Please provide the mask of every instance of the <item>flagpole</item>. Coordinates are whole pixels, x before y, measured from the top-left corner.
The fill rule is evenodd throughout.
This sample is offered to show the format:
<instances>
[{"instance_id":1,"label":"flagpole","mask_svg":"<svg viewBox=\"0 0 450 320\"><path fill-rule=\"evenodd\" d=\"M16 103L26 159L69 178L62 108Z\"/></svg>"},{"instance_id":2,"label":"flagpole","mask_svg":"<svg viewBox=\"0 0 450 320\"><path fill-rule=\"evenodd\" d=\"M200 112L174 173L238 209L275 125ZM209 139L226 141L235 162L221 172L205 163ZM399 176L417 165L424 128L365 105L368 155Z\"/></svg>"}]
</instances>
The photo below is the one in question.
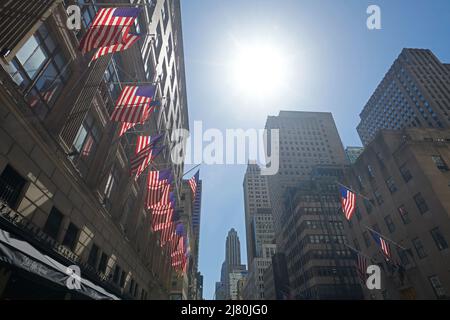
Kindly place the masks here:
<instances>
[{"instance_id":1,"label":"flagpole","mask_svg":"<svg viewBox=\"0 0 450 320\"><path fill-rule=\"evenodd\" d=\"M369 226L364 225L365 228L375 233L384 239L390 242L396 246L403 250L406 250L406 248L405 248L389 238L388 238L376 231L371 228L367 227Z\"/></svg>"},{"instance_id":2,"label":"flagpole","mask_svg":"<svg viewBox=\"0 0 450 320\"><path fill-rule=\"evenodd\" d=\"M360 193L359 193L351 188L344 185L338 182L335 182L339 185L346 188L362 198L368 200L368 201L372 201L372 200Z\"/></svg>"},{"instance_id":3,"label":"flagpole","mask_svg":"<svg viewBox=\"0 0 450 320\"><path fill-rule=\"evenodd\" d=\"M97 7L95 6L104 7L137 7L135 6L143 7L150 6L153 4L151 3L124 3L108 2L105 2L101 3L80 3L76 5L79 6L92 6Z\"/></svg>"},{"instance_id":4,"label":"flagpole","mask_svg":"<svg viewBox=\"0 0 450 320\"><path fill-rule=\"evenodd\" d=\"M138 80L134 81L122 82L112 81L108 83L115 84L132 85L149 84L153 84L155 85L160 83L160 80L154 81L141 81Z\"/></svg>"},{"instance_id":5,"label":"flagpole","mask_svg":"<svg viewBox=\"0 0 450 320\"><path fill-rule=\"evenodd\" d=\"M182 177L183 177L190 172L201 165L201 164L202 163L198 164L186 172L184 173Z\"/></svg>"},{"instance_id":6,"label":"flagpole","mask_svg":"<svg viewBox=\"0 0 450 320\"><path fill-rule=\"evenodd\" d=\"M355 248L351 247L351 246L344 243L344 247L345 246L361 255L367 258L371 261L373 260L373 258L368 256L368 255L365 254Z\"/></svg>"}]
</instances>

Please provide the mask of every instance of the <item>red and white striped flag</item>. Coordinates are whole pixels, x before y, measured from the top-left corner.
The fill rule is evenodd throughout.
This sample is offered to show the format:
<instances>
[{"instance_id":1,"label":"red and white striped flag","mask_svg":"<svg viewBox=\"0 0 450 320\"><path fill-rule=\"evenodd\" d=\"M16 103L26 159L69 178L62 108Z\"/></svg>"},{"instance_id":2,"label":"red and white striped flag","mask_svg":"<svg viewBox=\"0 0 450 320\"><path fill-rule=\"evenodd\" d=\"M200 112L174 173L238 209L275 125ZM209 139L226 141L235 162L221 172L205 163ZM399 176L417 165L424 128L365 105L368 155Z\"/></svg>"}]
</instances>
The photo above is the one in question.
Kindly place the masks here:
<instances>
[{"instance_id":1,"label":"red and white striped flag","mask_svg":"<svg viewBox=\"0 0 450 320\"><path fill-rule=\"evenodd\" d=\"M172 266L177 269L182 269L184 253L184 237L182 236L178 238L178 243L176 244L176 248L174 252L171 254Z\"/></svg>"},{"instance_id":2,"label":"red and white striped flag","mask_svg":"<svg viewBox=\"0 0 450 320\"><path fill-rule=\"evenodd\" d=\"M87 140L84 144L83 148L81 152L81 155L85 157L89 156L91 154L92 148L94 144L94 140L92 136L90 134L87 138Z\"/></svg>"},{"instance_id":3,"label":"red and white striped flag","mask_svg":"<svg viewBox=\"0 0 450 320\"><path fill-rule=\"evenodd\" d=\"M83 55L94 49L99 48L101 52L96 54L95 59L99 56L107 53L111 50L116 51L125 50L137 40L133 38L137 36L129 33L131 27L139 14L140 10L139 8L102 8L97 13L92 23L83 37L80 42L80 49Z\"/></svg>"},{"instance_id":4,"label":"red and white striped flag","mask_svg":"<svg viewBox=\"0 0 450 320\"><path fill-rule=\"evenodd\" d=\"M119 132L119 137L120 137L124 134L130 129L134 127L137 123L123 122L121 125ZM140 122L139 123L143 124L150 116L154 109L155 108L151 107L145 110L144 109L144 113Z\"/></svg>"},{"instance_id":5,"label":"red and white striped flag","mask_svg":"<svg viewBox=\"0 0 450 320\"><path fill-rule=\"evenodd\" d=\"M339 186L342 210L344 213L347 220L350 220L356 208L356 197L355 193L350 190L350 189L346 187L341 185L342 186Z\"/></svg>"},{"instance_id":6,"label":"red and white striped flag","mask_svg":"<svg viewBox=\"0 0 450 320\"><path fill-rule=\"evenodd\" d=\"M140 36L126 32L126 33L123 37L121 43L115 44L110 46L106 46L98 49L96 53L91 60L92 61L93 61L104 55L108 55L107 54L116 52L123 51L127 49L132 46L135 42L139 40Z\"/></svg>"},{"instance_id":7,"label":"red and white striped flag","mask_svg":"<svg viewBox=\"0 0 450 320\"><path fill-rule=\"evenodd\" d=\"M149 171L148 174L147 184L146 207L150 208L157 205L162 196L165 187L169 185L172 181L172 176L170 168L165 170L157 171Z\"/></svg>"},{"instance_id":8,"label":"red and white striped flag","mask_svg":"<svg viewBox=\"0 0 450 320\"><path fill-rule=\"evenodd\" d=\"M150 104L156 92L156 87L152 84L147 86L125 86L122 91L118 99L114 110L110 118L113 121L132 123L140 123L145 121L150 114L154 107L150 107Z\"/></svg>"},{"instance_id":9,"label":"red and white striped flag","mask_svg":"<svg viewBox=\"0 0 450 320\"><path fill-rule=\"evenodd\" d=\"M137 179L150 163L162 150L162 148L158 148L153 146L162 138L162 134L153 137L147 136L138 136L135 154L134 158L131 159L131 175L135 175L135 179Z\"/></svg>"},{"instance_id":10,"label":"red and white striped flag","mask_svg":"<svg viewBox=\"0 0 450 320\"><path fill-rule=\"evenodd\" d=\"M363 255L361 253L357 252L357 267L358 275L360 279L363 283L365 283L367 278L367 268L369 264L369 262L367 258Z\"/></svg>"},{"instance_id":11,"label":"red and white striped flag","mask_svg":"<svg viewBox=\"0 0 450 320\"><path fill-rule=\"evenodd\" d=\"M153 212L152 219L152 229L155 231L160 231L168 227L172 222L172 218L174 210L173 208L168 208L170 209L166 209L163 211L159 211L157 210ZM155 214L155 212L157 212L160 214Z\"/></svg>"},{"instance_id":12,"label":"red and white striped flag","mask_svg":"<svg viewBox=\"0 0 450 320\"><path fill-rule=\"evenodd\" d=\"M175 234L175 225L171 220L166 227L162 230L160 241L161 246L164 246L167 242L168 244L170 240Z\"/></svg>"},{"instance_id":13,"label":"red and white striped flag","mask_svg":"<svg viewBox=\"0 0 450 320\"><path fill-rule=\"evenodd\" d=\"M171 223L175 205L174 202L174 196L173 192L170 192L170 184L167 184L164 188L160 201L155 205L151 207L152 211L152 228L155 232L163 229L169 226L169 223Z\"/></svg>"},{"instance_id":14,"label":"red and white striped flag","mask_svg":"<svg viewBox=\"0 0 450 320\"><path fill-rule=\"evenodd\" d=\"M199 179L199 170L198 170L195 175L188 180L188 182L192 191L193 195L193 199L195 200L197 187Z\"/></svg>"}]
</instances>

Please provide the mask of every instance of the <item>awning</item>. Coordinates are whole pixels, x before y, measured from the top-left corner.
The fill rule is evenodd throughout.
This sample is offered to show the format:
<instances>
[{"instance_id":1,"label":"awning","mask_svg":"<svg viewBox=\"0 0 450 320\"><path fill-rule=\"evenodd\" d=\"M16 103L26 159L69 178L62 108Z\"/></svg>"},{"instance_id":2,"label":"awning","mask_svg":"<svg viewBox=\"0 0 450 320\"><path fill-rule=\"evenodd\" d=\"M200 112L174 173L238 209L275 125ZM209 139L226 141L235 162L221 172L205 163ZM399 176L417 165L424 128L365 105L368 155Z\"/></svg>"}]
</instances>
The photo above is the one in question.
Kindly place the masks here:
<instances>
[{"instance_id":1,"label":"awning","mask_svg":"<svg viewBox=\"0 0 450 320\"><path fill-rule=\"evenodd\" d=\"M19 239L5 230L0 229L0 262L2 261L35 274L64 287L70 290L66 285L66 281L71 277L66 273L67 267L52 258L42 253L27 242ZM83 278L81 273L81 288L73 290L97 300L120 300L119 298L88 280Z\"/></svg>"}]
</instances>

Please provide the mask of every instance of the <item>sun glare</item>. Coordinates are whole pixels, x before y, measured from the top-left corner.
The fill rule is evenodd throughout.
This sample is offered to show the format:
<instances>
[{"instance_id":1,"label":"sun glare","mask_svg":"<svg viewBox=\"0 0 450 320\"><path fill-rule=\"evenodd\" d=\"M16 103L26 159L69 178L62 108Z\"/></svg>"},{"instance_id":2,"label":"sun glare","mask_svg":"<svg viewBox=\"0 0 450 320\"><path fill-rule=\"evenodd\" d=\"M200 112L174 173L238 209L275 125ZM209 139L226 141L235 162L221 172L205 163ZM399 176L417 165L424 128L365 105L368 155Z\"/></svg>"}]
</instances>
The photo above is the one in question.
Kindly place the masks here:
<instances>
[{"instance_id":1,"label":"sun glare","mask_svg":"<svg viewBox=\"0 0 450 320\"><path fill-rule=\"evenodd\" d=\"M262 97L272 96L287 82L285 60L282 53L273 46L264 45L248 46L240 46L236 51L236 55L232 65L233 81L235 86L240 92L250 96L264 96Z\"/></svg>"}]
</instances>

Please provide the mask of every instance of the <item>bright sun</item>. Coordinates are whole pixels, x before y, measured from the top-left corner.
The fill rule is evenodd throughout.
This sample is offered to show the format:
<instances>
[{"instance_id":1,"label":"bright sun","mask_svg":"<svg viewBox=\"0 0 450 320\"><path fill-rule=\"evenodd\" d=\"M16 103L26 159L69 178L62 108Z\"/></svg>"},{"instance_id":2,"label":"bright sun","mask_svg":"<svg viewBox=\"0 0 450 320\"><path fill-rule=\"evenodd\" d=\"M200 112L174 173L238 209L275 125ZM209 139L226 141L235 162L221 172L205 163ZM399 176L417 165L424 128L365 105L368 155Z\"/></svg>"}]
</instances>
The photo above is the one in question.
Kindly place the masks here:
<instances>
[{"instance_id":1,"label":"bright sun","mask_svg":"<svg viewBox=\"0 0 450 320\"><path fill-rule=\"evenodd\" d=\"M267 45L262 45L248 46L242 45L237 48L235 58L232 62L232 71L234 84L240 92L250 96L261 97L273 96L286 82L286 72L285 57L275 47Z\"/></svg>"}]
</instances>

